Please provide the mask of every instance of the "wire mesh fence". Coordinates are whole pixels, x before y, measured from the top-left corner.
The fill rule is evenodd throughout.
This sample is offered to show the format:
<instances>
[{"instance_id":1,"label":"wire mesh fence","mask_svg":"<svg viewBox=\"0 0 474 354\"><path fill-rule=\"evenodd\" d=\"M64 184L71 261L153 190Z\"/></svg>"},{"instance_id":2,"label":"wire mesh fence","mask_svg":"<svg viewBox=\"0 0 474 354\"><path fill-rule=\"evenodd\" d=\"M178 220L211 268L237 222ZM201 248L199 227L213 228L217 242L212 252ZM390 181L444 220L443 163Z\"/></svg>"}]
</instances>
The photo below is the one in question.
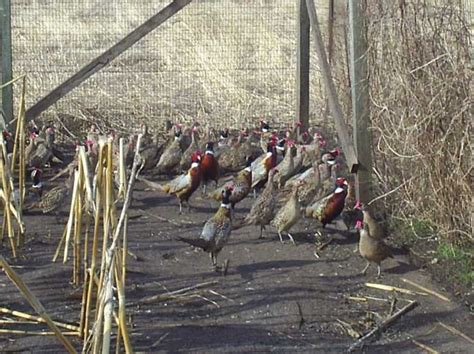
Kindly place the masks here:
<instances>
[{"instance_id":1,"label":"wire mesh fence","mask_svg":"<svg viewBox=\"0 0 474 354\"><path fill-rule=\"evenodd\" d=\"M140 121L159 122L167 118L183 121L208 120L217 125L236 126L263 117L280 123L294 119L295 106L296 38L298 0L222 0L195 0L174 17L140 41L105 68L84 83L43 114L48 119L69 116L86 120L97 120L116 129ZM14 75L28 74L28 105L32 104L146 20L171 2L156 0L133 1L129 0L86 0L79 2L72 0L45 1L39 0L12 0ZM316 120L321 117L323 110L316 60L314 58L311 77L312 119ZM327 0L317 2L324 26L327 9Z\"/></svg>"}]
</instances>

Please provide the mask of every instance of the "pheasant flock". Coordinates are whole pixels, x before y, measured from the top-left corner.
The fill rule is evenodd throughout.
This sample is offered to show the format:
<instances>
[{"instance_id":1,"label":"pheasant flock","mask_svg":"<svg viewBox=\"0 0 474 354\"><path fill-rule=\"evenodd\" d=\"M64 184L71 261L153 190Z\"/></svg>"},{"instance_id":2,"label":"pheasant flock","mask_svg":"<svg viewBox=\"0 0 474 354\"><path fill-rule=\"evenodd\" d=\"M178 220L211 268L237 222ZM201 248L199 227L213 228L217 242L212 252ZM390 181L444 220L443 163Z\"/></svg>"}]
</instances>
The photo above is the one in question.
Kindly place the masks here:
<instances>
[{"instance_id":1,"label":"pheasant flock","mask_svg":"<svg viewBox=\"0 0 474 354\"><path fill-rule=\"evenodd\" d=\"M179 202L179 213L183 213L183 205L187 204L188 212L191 207L189 201L202 184L203 196L220 202L220 206L212 217L206 222L200 235L194 238L180 238L180 240L202 249L210 254L212 266L218 270L217 256L229 239L233 230L252 225L258 226L260 239L267 226L273 226L283 244L285 235L295 245L295 238L290 232L302 217L317 219L323 228L341 216L349 231L353 227L360 231L359 253L368 261L364 273L372 262L377 264L379 277L381 261L393 255L384 241L386 234L382 225L355 198L353 184L341 171L344 162L339 149L328 149L327 144L320 132L313 130L301 132L301 123L282 132L273 131L267 122L261 121L259 126L253 129L243 128L239 131L205 129L196 124L189 128L167 121L162 131L151 135L144 124L141 129L142 139L139 172L149 171L151 178L137 178L153 190L175 196ZM64 154L55 144L55 131L52 126L41 130L32 122L28 127L29 143L26 150L26 159L31 179L30 196L35 199L27 209L39 208L45 213L56 213L66 205L72 187L74 167L71 163L64 171L69 174L66 183L43 192L42 172L45 167L56 164L62 164L65 159ZM103 138L93 125L83 142L76 142L85 146L90 165L96 166L99 140ZM235 216L236 205L249 196L255 198L249 214L240 219ZM126 162L128 168L132 166L137 134L132 134L128 139ZM2 135L8 152L13 149L12 134L5 130ZM151 180L159 174L164 175L169 182L159 183ZM317 231L318 237L324 237L322 231Z\"/></svg>"}]
</instances>

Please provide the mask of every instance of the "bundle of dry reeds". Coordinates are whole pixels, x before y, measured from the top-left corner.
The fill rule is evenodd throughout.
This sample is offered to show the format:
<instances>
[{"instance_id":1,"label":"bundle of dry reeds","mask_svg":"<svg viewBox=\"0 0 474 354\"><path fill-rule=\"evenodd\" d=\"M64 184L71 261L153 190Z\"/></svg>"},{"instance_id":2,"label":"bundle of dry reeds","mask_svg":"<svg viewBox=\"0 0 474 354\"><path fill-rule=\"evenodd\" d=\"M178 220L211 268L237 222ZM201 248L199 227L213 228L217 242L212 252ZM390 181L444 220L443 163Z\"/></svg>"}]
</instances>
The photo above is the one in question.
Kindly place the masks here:
<instances>
[{"instance_id":1,"label":"bundle of dry reeds","mask_svg":"<svg viewBox=\"0 0 474 354\"><path fill-rule=\"evenodd\" d=\"M119 155L118 172L119 180L117 192L114 186L115 161L113 138L99 140L97 166L91 166L83 146L78 148L74 163L78 167L75 171L69 217L62 236L53 259L56 262L62 250L64 263L68 262L70 245L72 244L73 273L72 278L74 284L83 286L80 321L78 334L84 339L84 349L92 347L94 353L103 350L107 352L111 344L112 318L116 317L118 330L116 347L119 348L122 342L127 353L132 351L125 319L125 286L127 247L127 213L138 167L139 159L137 154L127 186L124 158L123 139L119 140ZM117 296L119 303L118 314L113 311L113 286L117 287ZM124 201L119 218L117 216L116 205L120 198ZM138 151L142 136L139 136L136 152ZM90 173L89 168L96 170L94 174Z\"/></svg>"},{"instance_id":2,"label":"bundle of dry reeds","mask_svg":"<svg viewBox=\"0 0 474 354\"><path fill-rule=\"evenodd\" d=\"M11 85L17 81L22 80L21 96L19 101L18 116L16 120L16 126L13 151L11 155L8 154L3 134L0 134L0 170L1 182L0 189L1 209L3 209L2 227L0 235L0 242L2 242L6 230L12 252L14 259L17 255L17 247L22 246L24 242L25 226L22 218L23 212L23 206L25 195L25 176L26 172L25 157L25 104L26 82L26 76L24 75L4 84L0 88Z\"/></svg>"}]
</instances>

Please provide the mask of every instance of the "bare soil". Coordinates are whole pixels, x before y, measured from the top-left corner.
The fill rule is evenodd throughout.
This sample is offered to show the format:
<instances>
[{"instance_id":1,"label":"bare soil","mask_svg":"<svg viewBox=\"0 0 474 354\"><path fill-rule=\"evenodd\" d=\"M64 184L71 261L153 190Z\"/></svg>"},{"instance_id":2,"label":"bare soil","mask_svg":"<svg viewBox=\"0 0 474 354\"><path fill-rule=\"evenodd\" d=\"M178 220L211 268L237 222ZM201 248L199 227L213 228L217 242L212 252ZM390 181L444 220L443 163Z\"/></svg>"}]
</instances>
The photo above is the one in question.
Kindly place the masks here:
<instances>
[{"instance_id":1,"label":"bare soil","mask_svg":"<svg viewBox=\"0 0 474 354\"><path fill-rule=\"evenodd\" d=\"M247 227L233 232L229 243L219 255L219 262L230 261L227 276L212 271L208 255L176 240L178 236L198 236L205 221L216 209L218 203L204 199L199 191L191 198L192 212L179 216L175 198L145 189L138 183L130 213L133 217L129 223L129 249L139 259L129 258L126 293L132 343L135 351L150 352L344 352L355 339L348 334L347 323L358 333L365 333L390 312L390 299L397 298L397 308L404 306L407 298L419 301L418 307L400 319L378 339L363 348L365 353L396 352L418 353L423 351L414 344L415 340L443 353L472 353L472 344L440 326L438 321L452 326L471 336L474 332L473 316L455 299L448 303L432 296L398 294L367 288L364 282L375 282L416 290L400 280L406 278L451 298L443 288L432 282L429 274L412 266L405 256L400 255L384 262L382 279L375 279L376 267L370 267L367 277L359 274L366 262L354 251L357 235L342 230L341 222L328 226L326 233L335 240L316 256L315 233L320 227L315 221L303 219L295 228L294 234L297 245L281 244L274 230L268 229L263 240L259 240L257 228ZM72 273L71 264L52 263L51 260L64 226L53 216L37 214L27 215L27 243L18 260L11 262L54 319L75 323L79 321L81 289L73 287L70 283ZM53 337L0 334L0 352L64 352L63 346ZM139 299L209 281L219 282L204 288L200 297L143 304ZM0 306L32 313L32 309L5 275L0 274ZM254 200L249 197L238 206L235 217L242 218ZM370 296L389 300L364 302L349 300L348 296ZM2 325L2 328L36 330L44 326ZM71 338L77 349L81 350L81 341ZM1 253L8 256L11 252L4 246Z\"/></svg>"}]
</instances>

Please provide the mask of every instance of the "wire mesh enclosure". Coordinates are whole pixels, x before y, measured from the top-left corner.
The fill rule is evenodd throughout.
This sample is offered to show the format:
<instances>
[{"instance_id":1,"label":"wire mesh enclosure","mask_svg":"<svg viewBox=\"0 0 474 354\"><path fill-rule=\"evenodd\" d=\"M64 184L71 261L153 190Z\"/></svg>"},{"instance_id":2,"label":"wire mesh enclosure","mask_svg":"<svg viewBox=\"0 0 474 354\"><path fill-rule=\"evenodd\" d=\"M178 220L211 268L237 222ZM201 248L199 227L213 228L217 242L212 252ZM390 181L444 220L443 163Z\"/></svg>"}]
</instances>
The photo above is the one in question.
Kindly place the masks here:
<instances>
[{"instance_id":1,"label":"wire mesh enclosure","mask_svg":"<svg viewBox=\"0 0 474 354\"><path fill-rule=\"evenodd\" d=\"M254 1L246 0L195 0L174 17L144 38L45 112L43 116L49 119L69 115L87 120L98 120L117 129L145 120L155 124L167 118L183 121L210 120L215 125L237 126L262 117L280 123L293 120L295 115L295 84L296 60L297 0ZM31 105L161 9L171 1L87 0L79 2L72 0L45 1L41 0L12 0L14 75L28 74L27 105ZM311 87L312 119L320 119L323 110L316 60L312 60ZM318 1L323 27L327 11L327 0Z\"/></svg>"}]
</instances>

